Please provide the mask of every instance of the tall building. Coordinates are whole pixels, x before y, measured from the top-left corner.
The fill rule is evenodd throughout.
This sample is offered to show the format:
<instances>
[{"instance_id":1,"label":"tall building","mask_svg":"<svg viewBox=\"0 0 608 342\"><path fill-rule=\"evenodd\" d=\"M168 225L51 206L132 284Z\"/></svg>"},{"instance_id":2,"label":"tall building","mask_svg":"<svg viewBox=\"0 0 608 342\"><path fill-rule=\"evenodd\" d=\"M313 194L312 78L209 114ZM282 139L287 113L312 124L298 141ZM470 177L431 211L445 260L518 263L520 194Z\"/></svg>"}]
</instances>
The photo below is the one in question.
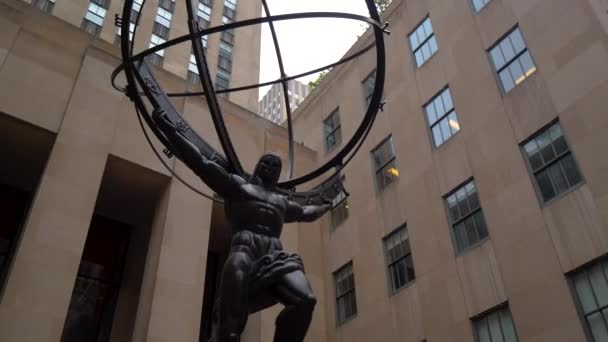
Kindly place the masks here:
<instances>
[{"instance_id":1,"label":"tall building","mask_svg":"<svg viewBox=\"0 0 608 342\"><path fill-rule=\"evenodd\" d=\"M608 142L608 67L608 3L601 0L458 0L394 0L384 15L393 33L387 37L386 104L357 155L343 172L349 194L335 199L333 211L314 223L286 225L281 238L286 249L301 254L318 302L306 342L376 341L399 342L604 342L608 341L608 159L602 153ZM0 283L0 342L130 341L207 341L219 272L231 240L222 206L193 193L161 165L145 141L130 101L111 87L108 77L121 60L114 42L116 28L103 24L99 39L91 36L92 27L81 23L89 4L77 11L60 5L62 0L44 3L57 16L50 16L21 0L0 0ZM365 112L374 81L375 55L371 52L350 63L335 67L300 105L294 121L297 176L333 157L352 135ZM234 143L245 169L251 171L264 150L287 156L287 130L264 119L234 100L237 93L219 99ZM219 148L205 103L197 98L172 98L174 104L200 134ZM186 75L187 50L175 60L168 49L156 76L167 89L193 88ZM242 342L271 341L279 306L250 316ZM173 171L203 191L210 192L182 163L163 157ZM358 51L373 40L366 32L351 50ZM172 18L170 37L184 21ZM150 17L158 10L156 3L146 6ZM145 26L151 36L154 19ZM240 73L234 60L233 77Z\"/></svg>"},{"instance_id":2,"label":"tall building","mask_svg":"<svg viewBox=\"0 0 608 342\"><path fill-rule=\"evenodd\" d=\"M281 84L274 84L259 102L259 114L268 120L280 125L287 119L287 110L284 98L283 89ZM296 80L290 80L288 83L288 97L292 112L303 102L305 98L310 92L308 86Z\"/></svg>"},{"instance_id":3,"label":"tall building","mask_svg":"<svg viewBox=\"0 0 608 342\"><path fill-rule=\"evenodd\" d=\"M216 90L258 83L259 74L260 25L228 31L201 38L207 54L210 71L215 83ZM163 0L149 2L142 8L143 0L134 0L133 9L129 18L122 21L130 27L130 41L133 35L137 21L139 26L135 37L134 48L136 52L155 46L188 33L185 1ZM115 16L122 16L123 1L98 0L82 1L50 0L32 0L32 5L67 22L79 27L93 36L118 45L120 44L120 29L115 24ZM197 5L196 15L200 28L206 28L240 20L258 17L261 12L261 2L256 1L218 0L193 0L193 4ZM193 85L189 88L196 89L199 82L198 73L190 44L184 43L148 56L148 61L182 78L188 79ZM257 109L258 94L254 91L229 93L230 100L252 111ZM232 68L233 62L237 65L248 65L248 68Z\"/></svg>"}]
</instances>

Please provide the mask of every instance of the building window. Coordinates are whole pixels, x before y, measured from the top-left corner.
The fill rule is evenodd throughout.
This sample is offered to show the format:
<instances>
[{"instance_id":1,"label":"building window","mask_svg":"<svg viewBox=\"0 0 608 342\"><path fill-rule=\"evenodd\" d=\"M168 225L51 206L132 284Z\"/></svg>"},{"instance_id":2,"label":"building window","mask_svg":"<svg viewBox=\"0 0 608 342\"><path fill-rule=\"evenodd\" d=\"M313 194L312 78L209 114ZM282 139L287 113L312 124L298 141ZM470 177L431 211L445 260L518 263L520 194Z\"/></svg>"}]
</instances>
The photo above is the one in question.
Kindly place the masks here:
<instances>
[{"instance_id":1,"label":"building window","mask_svg":"<svg viewBox=\"0 0 608 342\"><path fill-rule=\"evenodd\" d=\"M451 95L449 88L447 88L436 96L424 107L432 134L435 147L438 147L460 130L460 126L454 107Z\"/></svg>"},{"instance_id":2,"label":"building window","mask_svg":"<svg viewBox=\"0 0 608 342\"><path fill-rule=\"evenodd\" d=\"M199 2L198 7L198 9L197 13L198 17L204 20L209 23L210 23L212 10L211 6L205 4L201 2Z\"/></svg>"},{"instance_id":3,"label":"building window","mask_svg":"<svg viewBox=\"0 0 608 342\"><path fill-rule=\"evenodd\" d=\"M506 93L510 92L515 86L521 83L535 72L536 68L531 56L527 48L522 35L518 27L517 27L488 51L503 90Z\"/></svg>"},{"instance_id":4,"label":"building window","mask_svg":"<svg viewBox=\"0 0 608 342\"><path fill-rule=\"evenodd\" d=\"M505 306L492 311L474 320L475 331L478 342L517 342L518 340L509 308Z\"/></svg>"},{"instance_id":5,"label":"building window","mask_svg":"<svg viewBox=\"0 0 608 342\"><path fill-rule=\"evenodd\" d=\"M346 194L343 191L337 195L332 201L331 220L331 224L332 230L336 228L344 222L345 222L348 217L348 208L349 208Z\"/></svg>"},{"instance_id":6,"label":"building window","mask_svg":"<svg viewBox=\"0 0 608 342\"><path fill-rule=\"evenodd\" d=\"M135 29L135 24L131 22L129 24L129 41L131 42L133 39L133 37ZM115 44L117 45L120 45L121 41L121 28L119 27L118 26L117 33L115 40Z\"/></svg>"},{"instance_id":7,"label":"building window","mask_svg":"<svg viewBox=\"0 0 608 342\"><path fill-rule=\"evenodd\" d=\"M544 202L547 202L571 189L578 184L582 182L582 176L565 139L559 121L537 133L527 142L523 146L524 153L528 164L532 173L533 173L537 188L541 195Z\"/></svg>"},{"instance_id":8,"label":"building window","mask_svg":"<svg viewBox=\"0 0 608 342\"><path fill-rule=\"evenodd\" d=\"M391 293L395 292L400 288L416 279L415 278L415 274L407 229L405 225L404 225L383 239L384 247L388 269Z\"/></svg>"},{"instance_id":9,"label":"building window","mask_svg":"<svg viewBox=\"0 0 608 342\"><path fill-rule=\"evenodd\" d=\"M200 80L198 72L198 70L195 57L193 54L190 54L187 76L188 81L193 84L199 84Z\"/></svg>"},{"instance_id":10,"label":"building window","mask_svg":"<svg viewBox=\"0 0 608 342\"><path fill-rule=\"evenodd\" d=\"M336 321L338 325L356 316L357 312L354 277L352 263L352 261L334 273L335 286L336 292Z\"/></svg>"},{"instance_id":11,"label":"building window","mask_svg":"<svg viewBox=\"0 0 608 342\"><path fill-rule=\"evenodd\" d=\"M608 341L608 259L604 258L601 262L597 262L577 272L571 277L576 297L579 310L585 321L589 334L592 338L592 342L604 342Z\"/></svg>"},{"instance_id":12,"label":"building window","mask_svg":"<svg viewBox=\"0 0 608 342\"><path fill-rule=\"evenodd\" d=\"M159 0L159 8L161 8L172 13L175 11L175 4L174 0Z\"/></svg>"},{"instance_id":13,"label":"building window","mask_svg":"<svg viewBox=\"0 0 608 342\"><path fill-rule=\"evenodd\" d=\"M458 254L488 237L488 233L479 198L475 183L473 179L455 190L444 199L447 206L455 244Z\"/></svg>"},{"instance_id":14,"label":"building window","mask_svg":"<svg viewBox=\"0 0 608 342\"><path fill-rule=\"evenodd\" d=\"M227 73L220 69L218 69L216 75L216 81L215 85L216 91L225 90L229 88L230 78L230 74ZM226 92L224 96L228 96Z\"/></svg>"},{"instance_id":15,"label":"building window","mask_svg":"<svg viewBox=\"0 0 608 342\"><path fill-rule=\"evenodd\" d=\"M32 3L33 6L43 11L51 14L55 4L55 0L33 0Z\"/></svg>"},{"instance_id":16,"label":"building window","mask_svg":"<svg viewBox=\"0 0 608 342\"><path fill-rule=\"evenodd\" d=\"M365 99L366 107L368 107L371 102L371 101L375 87L376 77L376 70L373 70L365 79L362 83L363 83L363 87Z\"/></svg>"},{"instance_id":17,"label":"building window","mask_svg":"<svg viewBox=\"0 0 608 342\"><path fill-rule=\"evenodd\" d=\"M85 14L81 27L84 31L96 37L101 31L103 24L104 19L107 12L107 5L106 1L102 0L94 0L89 3L87 11Z\"/></svg>"},{"instance_id":18,"label":"building window","mask_svg":"<svg viewBox=\"0 0 608 342\"><path fill-rule=\"evenodd\" d=\"M476 12L478 13L492 0L473 0L473 5Z\"/></svg>"},{"instance_id":19,"label":"building window","mask_svg":"<svg viewBox=\"0 0 608 342\"><path fill-rule=\"evenodd\" d=\"M218 58L218 67L224 71L228 73L231 73L232 67L232 57L231 53L225 50L220 46Z\"/></svg>"},{"instance_id":20,"label":"building window","mask_svg":"<svg viewBox=\"0 0 608 342\"><path fill-rule=\"evenodd\" d=\"M146 59L151 63L160 66L162 66L164 59L164 50L165 49L154 52L153 54L147 56ZM166 42L166 40L154 34L152 34L151 39L149 46L149 48L151 48Z\"/></svg>"},{"instance_id":21,"label":"building window","mask_svg":"<svg viewBox=\"0 0 608 342\"><path fill-rule=\"evenodd\" d=\"M334 148L341 143L341 126L340 122L339 109L335 109L324 121L323 124L324 128L325 142L326 152L330 152Z\"/></svg>"},{"instance_id":22,"label":"building window","mask_svg":"<svg viewBox=\"0 0 608 342\"><path fill-rule=\"evenodd\" d=\"M372 151L373 160L376 178L376 182L378 190L381 191L398 178L399 174L398 170L396 167L396 158L394 152L393 141L391 136L380 144L377 148Z\"/></svg>"},{"instance_id":23,"label":"building window","mask_svg":"<svg viewBox=\"0 0 608 342\"><path fill-rule=\"evenodd\" d=\"M438 51L438 46L431 23L430 17L427 17L409 36L410 45L414 55L417 67L421 67L426 61Z\"/></svg>"},{"instance_id":24,"label":"building window","mask_svg":"<svg viewBox=\"0 0 608 342\"><path fill-rule=\"evenodd\" d=\"M168 30L170 28L171 24L172 16L172 12L168 11L165 9L159 6L157 9L157 13L155 19L155 24L160 24L160 25ZM154 25L157 26L159 25Z\"/></svg>"}]
</instances>

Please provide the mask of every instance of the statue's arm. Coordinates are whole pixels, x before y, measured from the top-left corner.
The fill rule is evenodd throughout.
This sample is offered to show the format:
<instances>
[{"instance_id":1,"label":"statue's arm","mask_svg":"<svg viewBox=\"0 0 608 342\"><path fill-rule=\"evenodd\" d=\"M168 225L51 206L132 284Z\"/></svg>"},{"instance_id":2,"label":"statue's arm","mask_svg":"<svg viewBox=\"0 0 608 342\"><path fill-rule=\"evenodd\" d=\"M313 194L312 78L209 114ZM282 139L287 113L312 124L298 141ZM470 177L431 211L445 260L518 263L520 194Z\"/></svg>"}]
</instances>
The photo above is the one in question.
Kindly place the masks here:
<instances>
[{"instance_id":1,"label":"statue's arm","mask_svg":"<svg viewBox=\"0 0 608 342\"><path fill-rule=\"evenodd\" d=\"M157 126L163 133L171 145L171 151L187 166L197 175L214 191L223 197L235 192L238 184L237 179L230 174L220 165L204 157L198 148L176 129L166 116L160 115L153 115L153 119Z\"/></svg>"},{"instance_id":2,"label":"statue's arm","mask_svg":"<svg viewBox=\"0 0 608 342\"><path fill-rule=\"evenodd\" d=\"M286 223L295 222L312 222L318 219L331 209L332 206L330 202L322 205L313 205L303 206L293 201L289 201L288 208L285 220Z\"/></svg>"}]
</instances>

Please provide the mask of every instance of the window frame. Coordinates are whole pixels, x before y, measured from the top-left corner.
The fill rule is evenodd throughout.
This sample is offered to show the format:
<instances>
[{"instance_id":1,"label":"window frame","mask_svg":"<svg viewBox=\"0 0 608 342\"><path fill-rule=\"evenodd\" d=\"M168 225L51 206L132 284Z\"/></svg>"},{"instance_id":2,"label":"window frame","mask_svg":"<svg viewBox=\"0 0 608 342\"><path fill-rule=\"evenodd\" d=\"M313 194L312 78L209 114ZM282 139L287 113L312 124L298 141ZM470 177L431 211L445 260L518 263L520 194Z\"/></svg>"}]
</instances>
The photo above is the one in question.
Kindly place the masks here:
<instances>
[{"instance_id":1,"label":"window frame","mask_svg":"<svg viewBox=\"0 0 608 342\"><path fill-rule=\"evenodd\" d=\"M415 283L416 280L415 269L414 267L414 277L408 281L397 288L394 288L391 276L391 266L396 265L402 260L404 260L409 257L412 261L412 267L413 265L413 254L411 248L409 232L407 228L407 223L404 223L395 229L382 238L382 242L385 259L387 281L389 296L392 296ZM408 236L406 240L409 247L409 252L405 254L397 259L391 262L389 258L387 246L387 241L393 237L401 232L402 230L406 230Z\"/></svg>"},{"instance_id":2,"label":"window frame","mask_svg":"<svg viewBox=\"0 0 608 342\"><path fill-rule=\"evenodd\" d=\"M335 150L342 142L341 122L340 117L340 107L336 107L328 116L323 119L323 129L325 146L325 150L326 154L327 154ZM328 133L326 129L328 121L332 120L332 122L337 114L337 125L333 128L331 132ZM334 137L335 141L333 145L331 146L328 145L328 139L330 136ZM335 139L336 135L338 135L340 139Z\"/></svg>"},{"instance_id":3,"label":"window frame","mask_svg":"<svg viewBox=\"0 0 608 342\"><path fill-rule=\"evenodd\" d=\"M348 196L344 190L340 194L344 196L338 202L334 203L332 202L332 207L330 211L330 231L332 232L340 226L346 222L349 216ZM336 224L335 213L336 209L344 210L345 214L341 220Z\"/></svg>"},{"instance_id":4,"label":"window frame","mask_svg":"<svg viewBox=\"0 0 608 342\"><path fill-rule=\"evenodd\" d=\"M558 117L548 123L537 130L519 144L519 148L531 181L541 208L549 207L554 202L562 198L575 191L580 187L586 184L586 180L581 170L578 162L567 139L565 130ZM572 158L581 179L578 183L574 184L564 191L558 194L556 194L550 199L545 201L543 197L542 191L536 179L536 174L548 169L551 166L559 162L569 155ZM536 170L533 169L524 147L527 144L538 137L551 128L555 124L559 124L567 151L555 156L549 163L545 163L543 166ZM550 178L553 189L555 190L555 186Z\"/></svg>"},{"instance_id":5,"label":"window frame","mask_svg":"<svg viewBox=\"0 0 608 342\"><path fill-rule=\"evenodd\" d=\"M530 51L528 43L522 32L518 23L517 23L496 40L490 47L486 49L486 55L492 68L495 77L501 91L502 95L506 95L518 87L514 80L514 86L507 92L500 77L500 72L506 69L515 61L519 62L519 58L527 52L531 60L535 70L528 76L524 70L525 80L535 75L538 71L538 67ZM492 50L497 47L515 31L519 29L524 46L525 44L525 49L520 52L515 54L513 58L499 69L497 67L491 54Z\"/></svg>"},{"instance_id":6,"label":"window frame","mask_svg":"<svg viewBox=\"0 0 608 342\"><path fill-rule=\"evenodd\" d=\"M352 320L356 318L358 314L358 307L356 303L356 283L354 273L354 265L352 259L348 262L340 267L335 271L333 273L335 312L336 327L339 327ZM355 304L354 311L351 316L347 317L345 316L343 320L340 320L339 313L339 300L351 294L351 292L354 297L354 302ZM350 272L353 278L353 287L342 293L339 294L338 289L338 283L337 276L342 272L344 272L350 268Z\"/></svg>"},{"instance_id":7,"label":"window frame","mask_svg":"<svg viewBox=\"0 0 608 342\"><path fill-rule=\"evenodd\" d=\"M596 342L590 326L586 316L599 312L601 312L607 308L603 307L586 315L583 310L582 304L576 290L574 278L578 273L587 271L597 264L608 263L608 254L604 254L566 273L566 276L571 295L575 304L577 315L583 328L586 339L589 342ZM595 294L592 288L592 292L595 299ZM604 275L608 278L608 273ZM608 317L606 317L607 321Z\"/></svg>"},{"instance_id":8,"label":"window frame","mask_svg":"<svg viewBox=\"0 0 608 342\"><path fill-rule=\"evenodd\" d=\"M390 134L385 138L372 149L370 153L374 175L374 181L376 188L376 192L382 192L392 184L396 182L396 179L387 184L382 187L380 187L378 180L378 173L385 169L388 165L394 162L396 168L398 171L396 160L396 154L392 138L392 134ZM382 147L387 141L391 142L392 157L383 163L380 167L376 167L375 156L374 158L374 153ZM398 178L398 175L393 177Z\"/></svg>"},{"instance_id":9,"label":"window frame","mask_svg":"<svg viewBox=\"0 0 608 342\"><path fill-rule=\"evenodd\" d=\"M445 86L431 97L427 102L423 104L422 109L426 124L429 137L432 143L433 150L439 149L443 146L462 131L461 123L458 117L458 114L455 109L456 106L452 92L449 84ZM427 106L431 105L437 98L442 97L445 91L449 92L450 99L452 103L452 109L440 117L437 118L434 124L431 124L428 115L427 110ZM446 118L453 113L455 115L457 123L459 127L458 131L452 133L453 127L450 126L450 130L451 134L450 137L442 141L440 145L437 145L434 135L433 130L434 127L441 124L441 121ZM443 139L443 132L441 132L442 136ZM442 100L443 103L443 97Z\"/></svg>"},{"instance_id":10,"label":"window frame","mask_svg":"<svg viewBox=\"0 0 608 342\"><path fill-rule=\"evenodd\" d=\"M479 246L483 245L486 241L490 240L490 236L487 221L483 212L483 208L481 204L481 197L476 183L474 177L469 177L468 179L454 187L451 191L444 195L442 199L443 201L447 219L448 220L449 230L455 252L455 256L460 256L470 250L474 249ZM455 194L461 189L466 189L466 186L472 181L474 185L478 200L478 208L471 210L464 216L460 216L458 220L454 221L450 212L450 209L447 198ZM459 248L458 238L455 230L455 226L465 221L470 217L472 217L479 212L484 223L487 235L466 247L462 249ZM475 222L476 233L478 233L477 222ZM466 198L468 205L468 194ZM457 201L457 206L460 204ZM465 228L465 234L466 232L466 226ZM467 240L468 242L468 235Z\"/></svg>"},{"instance_id":11,"label":"window frame","mask_svg":"<svg viewBox=\"0 0 608 342\"><path fill-rule=\"evenodd\" d=\"M430 13L427 13L421 21L417 24L414 27L406 36L410 49L410 53L413 64L416 70L421 68L436 55L439 49L439 45L437 41L436 35L434 31L436 29L432 25L430 17ZM410 37L415 34L418 28L422 27L427 19L429 20L432 30L432 34L425 38L423 42L420 42L415 50L411 42ZM433 53L425 60L419 65L416 59L416 52L420 50L426 43L430 41L434 36L438 50Z\"/></svg>"}]
</instances>

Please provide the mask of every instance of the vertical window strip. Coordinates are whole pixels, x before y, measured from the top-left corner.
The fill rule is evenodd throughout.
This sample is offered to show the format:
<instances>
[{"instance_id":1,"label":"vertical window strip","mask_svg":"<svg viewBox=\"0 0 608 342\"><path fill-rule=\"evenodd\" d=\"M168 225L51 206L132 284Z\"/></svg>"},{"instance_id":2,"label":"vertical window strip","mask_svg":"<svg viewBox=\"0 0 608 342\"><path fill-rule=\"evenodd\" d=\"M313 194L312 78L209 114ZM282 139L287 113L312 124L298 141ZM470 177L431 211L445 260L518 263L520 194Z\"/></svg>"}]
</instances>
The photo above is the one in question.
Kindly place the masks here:
<instances>
[{"instance_id":1,"label":"vertical window strip","mask_svg":"<svg viewBox=\"0 0 608 342\"><path fill-rule=\"evenodd\" d=\"M339 109L337 109L324 120L324 126L325 142L326 152L330 152L333 148L341 143L341 126L340 122Z\"/></svg>"},{"instance_id":2,"label":"vertical window strip","mask_svg":"<svg viewBox=\"0 0 608 342\"><path fill-rule=\"evenodd\" d=\"M478 342L517 342L518 340L514 325L512 320L510 311L508 307L503 307L498 309L494 310L475 320L474 323Z\"/></svg>"},{"instance_id":3,"label":"vertical window strip","mask_svg":"<svg viewBox=\"0 0 608 342\"><path fill-rule=\"evenodd\" d=\"M500 81L503 90L506 94L533 74L537 70L525 43L519 27L516 28L494 46L489 52L492 63Z\"/></svg>"},{"instance_id":4,"label":"vertical window strip","mask_svg":"<svg viewBox=\"0 0 608 342\"><path fill-rule=\"evenodd\" d=\"M438 147L450 138L460 130L460 126L457 115L454 108L453 102L449 88L447 88L434 98L425 106L425 110L432 134L435 147Z\"/></svg>"},{"instance_id":5,"label":"vertical window strip","mask_svg":"<svg viewBox=\"0 0 608 342\"><path fill-rule=\"evenodd\" d=\"M398 178L399 174L396 164L396 159L392 139L392 135L382 143L374 150L372 152L378 190L381 191Z\"/></svg>"},{"instance_id":6,"label":"vertical window strip","mask_svg":"<svg viewBox=\"0 0 608 342\"><path fill-rule=\"evenodd\" d=\"M376 70L373 70L365 79L363 82L363 86L366 105L368 108L371 101L373 94L375 86L376 76Z\"/></svg>"},{"instance_id":7,"label":"vertical window strip","mask_svg":"<svg viewBox=\"0 0 608 342\"><path fill-rule=\"evenodd\" d=\"M418 68L422 66L426 61L438 51L438 46L431 23L430 16L428 16L408 37L413 54Z\"/></svg>"}]
</instances>

